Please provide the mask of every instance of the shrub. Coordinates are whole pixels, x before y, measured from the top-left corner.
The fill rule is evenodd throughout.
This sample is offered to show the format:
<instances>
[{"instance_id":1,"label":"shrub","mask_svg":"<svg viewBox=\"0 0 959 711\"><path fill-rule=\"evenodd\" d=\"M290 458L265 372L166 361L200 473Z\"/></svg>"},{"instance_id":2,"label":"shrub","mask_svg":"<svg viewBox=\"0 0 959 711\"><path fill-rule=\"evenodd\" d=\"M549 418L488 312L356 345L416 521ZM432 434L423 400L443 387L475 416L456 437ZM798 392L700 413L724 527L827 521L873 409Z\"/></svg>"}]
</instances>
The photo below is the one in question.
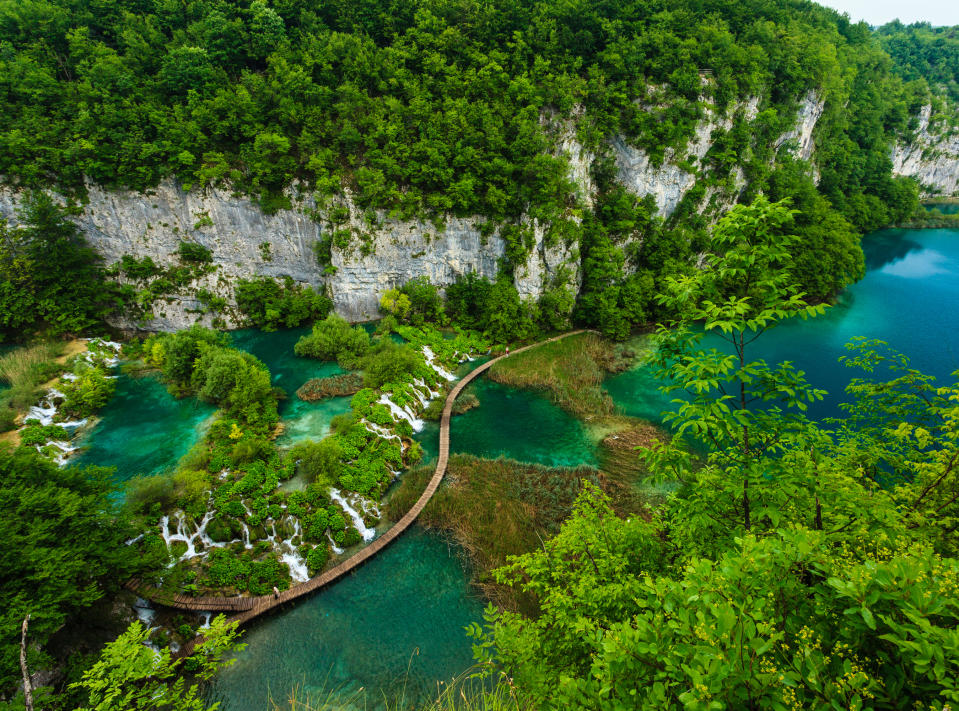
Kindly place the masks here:
<instances>
[{"instance_id":1,"label":"shrub","mask_svg":"<svg viewBox=\"0 0 959 711\"><path fill-rule=\"evenodd\" d=\"M330 550L326 544L315 547L306 554L306 561L309 573L312 576L318 574L326 565L330 557Z\"/></svg>"},{"instance_id":2,"label":"shrub","mask_svg":"<svg viewBox=\"0 0 959 711\"><path fill-rule=\"evenodd\" d=\"M185 262L200 263L200 264L212 262L212 251L200 244L189 242L180 242L178 246L177 253L180 259Z\"/></svg>"},{"instance_id":3,"label":"shrub","mask_svg":"<svg viewBox=\"0 0 959 711\"><path fill-rule=\"evenodd\" d=\"M331 313L324 320L314 324L311 334L302 337L296 344L294 350L297 355L325 360L335 360L345 369L353 369L358 366L362 357L370 350L370 337L363 328L350 326L343 318Z\"/></svg>"},{"instance_id":4,"label":"shrub","mask_svg":"<svg viewBox=\"0 0 959 711\"><path fill-rule=\"evenodd\" d=\"M107 403L115 388L115 380L108 378L100 368L90 367L80 371L74 380L63 383L61 387L64 394L64 409L75 417L88 417Z\"/></svg>"},{"instance_id":5,"label":"shrub","mask_svg":"<svg viewBox=\"0 0 959 711\"><path fill-rule=\"evenodd\" d=\"M326 296L317 292L310 287L298 285L287 275L280 284L274 279L266 277L238 281L235 287L235 296L238 309L246 316L250 325L269 331L282 327L288 328L297 326L307 321L325 317L332 308L332 301Z\"/></svg>"}]
</instances>

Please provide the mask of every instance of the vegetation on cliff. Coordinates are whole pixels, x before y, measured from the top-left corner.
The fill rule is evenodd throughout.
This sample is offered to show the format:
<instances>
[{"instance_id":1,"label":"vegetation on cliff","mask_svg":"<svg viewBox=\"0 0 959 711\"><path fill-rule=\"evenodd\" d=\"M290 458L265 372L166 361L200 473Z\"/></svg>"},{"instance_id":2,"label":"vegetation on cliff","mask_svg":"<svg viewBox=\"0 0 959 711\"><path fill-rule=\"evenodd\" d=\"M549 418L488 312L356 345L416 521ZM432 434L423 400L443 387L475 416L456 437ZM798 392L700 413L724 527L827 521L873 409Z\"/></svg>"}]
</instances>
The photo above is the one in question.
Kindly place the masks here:
<instances>
[{"instance_id":1,"label":"vegetation on cliff","mask_svg":"<svg viewBox=\"0 0 959 711\"><path fill-rule=\"evenodd\" d=\"M298 180L322 197L350 187L360 208L386 208L408 216L426 213L480 214L496 222L525 215L562 226L578 209L565 158L556 156L548 118L574 116L579 139L592 149L619 133L661 162L668 148L683 146L710 105L724 110L753 95L763 99L753 128L738 119L709 156L725 177L734 163L745 164L749 178L763 184L763 160L750 160L750 150L768 156L775 138L792 126L797 100L812 89L827 101L820 162L824 191L845 215L899 202L886 151L890 133L905 129L923 90L902 84L869 28L809 2L711 0L691 6L677 1L576 3L540 0L519 3L383 2L312 4L304 0L144 5L130 2L108 7L89 0L28 1L3 4L0 35L0 173L21 184L81 187L85 176L107 186L148 188L167 175L196 186L226 181L259 197L268 210L288 203L282 191ZM521 252L524 238L518 231L506 240Z\"/></svg>"}]
</instances>

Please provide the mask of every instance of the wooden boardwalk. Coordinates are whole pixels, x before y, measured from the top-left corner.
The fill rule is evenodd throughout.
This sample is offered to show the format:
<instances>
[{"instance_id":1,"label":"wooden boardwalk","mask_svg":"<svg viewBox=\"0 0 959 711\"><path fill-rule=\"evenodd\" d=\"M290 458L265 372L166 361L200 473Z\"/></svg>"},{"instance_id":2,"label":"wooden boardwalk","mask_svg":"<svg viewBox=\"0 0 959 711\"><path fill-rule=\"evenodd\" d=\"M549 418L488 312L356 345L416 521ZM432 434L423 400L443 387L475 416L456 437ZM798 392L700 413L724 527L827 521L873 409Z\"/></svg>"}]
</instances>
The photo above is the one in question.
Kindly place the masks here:
<instances>
[{"instance_id":1,"label":"wooden boardwalk","mask_svg":"<svg viewBox=\"0 0 959 711\"><path fill-rule=\"evenodd\" d=\"M374 556L396 539L412 525L438 489L446 472L449 456L449 434L451 413L454 402L466 386L506 355L503 355L481 364L458 382L447 397L441 419L439 439L439 455L434 473L427 487L411 509L385 533L377 538L367 546L334 567L306 581L294 585L275 596L271 594L257 597L193 597L178 595L171 598L139 584L139 581L131 581L127 586L142 597L173 608L195 611L226 612L235 613L228 619L242 624L273 609L316 591L355 569ZM583 328L514 350L514 355L541 345L586 332ZM193 646L191 642L179 654L190 654Z\"/></svg>"}]
</instances>

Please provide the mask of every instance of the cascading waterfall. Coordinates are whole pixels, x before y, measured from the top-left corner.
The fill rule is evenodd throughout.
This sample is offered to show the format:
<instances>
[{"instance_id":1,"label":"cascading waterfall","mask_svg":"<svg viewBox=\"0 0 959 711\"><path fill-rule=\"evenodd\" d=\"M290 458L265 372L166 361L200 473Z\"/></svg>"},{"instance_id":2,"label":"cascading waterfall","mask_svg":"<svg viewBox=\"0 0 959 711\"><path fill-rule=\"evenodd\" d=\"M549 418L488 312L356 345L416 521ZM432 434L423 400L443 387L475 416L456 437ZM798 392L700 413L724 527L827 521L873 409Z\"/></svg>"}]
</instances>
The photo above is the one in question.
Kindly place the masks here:
<instances>
[{"instance_id":1,"label":"cascading waterfall","mask_svg":"<svg viewBox=\"0 0 959 711\"><path fill-rule=\"evenodd\" d=\"M422 352L426 360L427 365L433 369L436 373L448 381L452 381L456 380L456 376L445 369L441 366L435 363L435 355L429 346L423 346Z\"/></svg>"},{"instance_id":2,"label":"cascading waterfall","mask_svg":"<svg viewBox=\"0 0 959 711\"><path fill-rule=\"evenodd\" d=\"M299 538L302 542L299 520L293 517L286 517L293 522L294 531L290 538L280 542L280 548L283 552L278 559L289 566L291 577L295 583L304 582L309 579L309 572L304 558L298 553L297 549L293 544L293 540Z\"/></svg>"},{"instance_id":3,"label":"cascading waterfall","mask_svg":"<svg viewBox=\"0 0 959 711\"><path fill-rule=\"evenodd\" d=\"M194 558L205 553L205 550L198 552L196 548L197 541L204 545L206 549L223 546L227 544L216 544L206 533L206 526L214 515L214 511L207 510L196 531L191 532L187 531L187 521L183 512L178 511L173 515L177 518L176 532L171 534L169 528L170 517L166 515L161 518L161 535L168 549L170 549L173 542L179 541L187 544L187 550L179 557L178 561Z\"/></svg>"},{"instance_id":4,"label":"cascading waterfall","mask_svg":"<svg viewBox=\"0 0 959 711\"><path fill-rule=\"evenodd\" d=\"M344 497L339 490L330 488L330 497L338 504L339 504L350 517L354 525L364 541L367 542L371 541L376 535L375 529L368 528L363 521L362 517Z\"/></svg>"},{"instance_id":5,"label":"cascading waterfall","mask_svg":"<svg viewBox=\"0 0 959 711\"><path fill-rule=\"evenodd\" d=\"M410 424L414 431L421 431L425 423L416 417L408 407L401 407L395 403L384 393L377 402L384 405L388 408L395 419L401 419L406 421Z\"/></svg>"},{"instance_id":6,"label":"cascading waterfall","mask_svg":"<svg viewBox=\"0 0 959 711\"><path fill-rule=\"evenodd\" d=\"M360 420L366 427L368 431L379 436L384 439L394 439L398 441L402 439L396 434L384 427L371 422L365 419Z\"/></svg>"}]
</instances>

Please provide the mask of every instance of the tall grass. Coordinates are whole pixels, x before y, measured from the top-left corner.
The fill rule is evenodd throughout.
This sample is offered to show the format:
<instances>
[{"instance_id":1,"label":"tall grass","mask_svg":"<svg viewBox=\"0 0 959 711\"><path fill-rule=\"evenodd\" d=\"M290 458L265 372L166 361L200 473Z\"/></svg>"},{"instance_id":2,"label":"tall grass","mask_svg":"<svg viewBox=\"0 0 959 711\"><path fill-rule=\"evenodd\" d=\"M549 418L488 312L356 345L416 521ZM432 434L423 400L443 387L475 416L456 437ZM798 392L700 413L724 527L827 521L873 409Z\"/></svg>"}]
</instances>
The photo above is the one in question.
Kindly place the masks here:
<instances>
[{"instance_id":1,"label":"tall grass","mask_svg":"<svg viewBox=\"0 0 959 711\"><path fill-rule=\"evenodd\" d=\"M491 379L502 384L545 391L555 403L577 417L605 416L614 413L614 403L602 386L606 373L615 369L617 359L615 346L593 333L585 333L541 345L530 350L499 360L488 372Z\"/></svg>"},{"instance_id":2,"label":"tall grass","mask_svg":"<svg viewBox=\"0 0 959 711\"><path fill-rule=\"evenodd\" d=\"M12 387L16 387L26 383L35 386L50 379L55 374L59 367L55 362L55 358L62 352L62 345L44 342L12 351L0 357L0 380Z\"/></svg>"},{"instance_id":3,"label":"tall grass","mask_svg":"<svg viewBox=\"0 0 959 711\"><path fill-rule=\"evenodd\" d=\"M636 492L633 482L588 466L572 467L549 467L505 459L487 460L456 453L449 460L446 486L439 488L419 518L424 525L449 532L472 560L475 583L494 604L511 609L534 613L536 601L513 588L495 583L489 572L506 564L508 556L526 553L540 546L542 541L554 535L570 513L584 478L598 485L611 497L615 510L622 515L642 514L646 509L646 501ZM406 473L384 508L385 514L395 521L408 511L426 486L431 474L430 467L420 467Z\"/></svg>"},{"instance_id":4,"label":"tall grass","mask_svg":"<svg viewBox=\"0 0 959 711\"><path fill-rule=\"evenodd\" d=\"M55 359L63 350L62 344L45 342L12 351L0 357L0 381L11 387L0 395L0 431L12 430L17 412L25 410L36 403L40 395L39 386L62 372L62 367Z\"/></svg>"}]
</instances>

